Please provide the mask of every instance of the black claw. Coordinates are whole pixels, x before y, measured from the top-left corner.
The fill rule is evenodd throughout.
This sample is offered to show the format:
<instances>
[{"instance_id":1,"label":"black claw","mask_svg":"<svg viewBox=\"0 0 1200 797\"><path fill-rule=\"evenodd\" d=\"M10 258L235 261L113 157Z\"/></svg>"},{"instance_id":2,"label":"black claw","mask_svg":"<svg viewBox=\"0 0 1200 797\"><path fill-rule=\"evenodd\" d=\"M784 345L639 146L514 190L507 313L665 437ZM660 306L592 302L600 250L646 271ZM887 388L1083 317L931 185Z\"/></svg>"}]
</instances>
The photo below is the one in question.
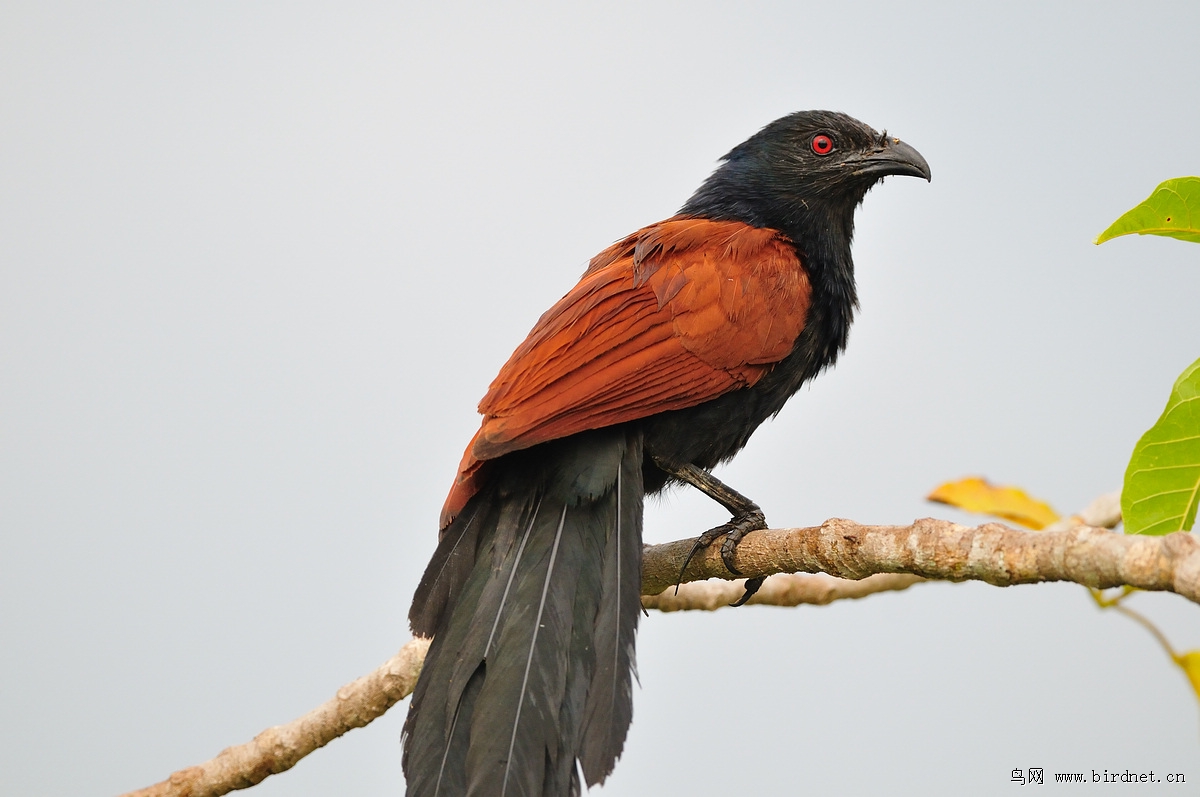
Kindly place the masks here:
<instances>
[{"instance_id":1,"label":"black claw","mask_svg":"<svg viewBox=\"0 0 1200 797\"><path fill-rule=\"evenodd\" d=\"M693 545L680 570L675 587L675 594L678 594L678 589L682 581L686 569L697 552L711 545L715 540L728 533L731 528L731 524L725 524L725 525L713 528L706 531L697 537Z\"/></svg>"},{"instance_id":2,"label":"black claw","mask_svg":"<svg viewBox=\"0 0 1200 797\"><path fill-rule=\"evenodd\" d=\"M755 577L747 579L744 585L745 592L735 603L729 604L732 607L738 607L744 605L753 595L757 593L760 588L765 581L765 577Z\"/></svg>"},{"instance_id":3,"label":"black claw","mask_svg":"<svg viewBox=\"0 0 1200 797\"><path fill-rule=\"evenodd\" d=\"M686 570L692 559L696 553L707 545L704 541L704 534L697 538L683 564L680 570L675 587L675 594L678 595L678 590L681 584Z\"/></svg>"},{"instance_id":4,"label":"black claw","mask_svg":"<svg viewBox=\"0 0 1200 797\"><path fill-rule=\"evenodd\" d=\"M736 575L743 575L734 564L734 556L737 547L746 534L752 531L766 528L765 518L761 511L756 511L735 519L728 525L730 529L722 545L721 551L722 561L730 572Z\"/></svg>"},{"instance_id":5,"label":"black claw","mask_svg":"<svg viewBox=\"0 0 1200 797\"><path fill-rule=\"evenodd\" d=\"M721 547L721 557L723 562L726 567L732 574L740 576L744 574L734 565L734 556L737 544L745 533L739 533L740 530L735 528L727 536Z\"/></svg>"}]
</instances>

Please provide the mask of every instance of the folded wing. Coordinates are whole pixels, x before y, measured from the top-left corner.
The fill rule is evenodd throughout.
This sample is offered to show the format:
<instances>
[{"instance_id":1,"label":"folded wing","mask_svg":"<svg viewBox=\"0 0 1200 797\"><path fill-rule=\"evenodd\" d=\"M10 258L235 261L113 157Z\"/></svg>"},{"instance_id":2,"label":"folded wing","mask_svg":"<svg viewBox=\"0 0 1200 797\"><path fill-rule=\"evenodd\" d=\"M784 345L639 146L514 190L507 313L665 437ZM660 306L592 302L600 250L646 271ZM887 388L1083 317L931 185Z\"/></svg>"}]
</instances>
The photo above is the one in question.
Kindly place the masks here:
<instances>
[{"instance_id":1,"label":"folded wing","mask_svg":"<svg viewBox=\"0 0 1200 797\"><path fill-rule=\"evenodd\" d=\"M591 429L637 420L657 413L690 407L755 383L774 365L789 354L804 325L811 296L810 282L793 244L779 232L736 222L677 217L640 230L597 255L576 287L546 312L499 373L478 407L485 420L467 449L441 515L444 529L483 483L485 462L510 452Z\"/></svg>"}]
</instances>

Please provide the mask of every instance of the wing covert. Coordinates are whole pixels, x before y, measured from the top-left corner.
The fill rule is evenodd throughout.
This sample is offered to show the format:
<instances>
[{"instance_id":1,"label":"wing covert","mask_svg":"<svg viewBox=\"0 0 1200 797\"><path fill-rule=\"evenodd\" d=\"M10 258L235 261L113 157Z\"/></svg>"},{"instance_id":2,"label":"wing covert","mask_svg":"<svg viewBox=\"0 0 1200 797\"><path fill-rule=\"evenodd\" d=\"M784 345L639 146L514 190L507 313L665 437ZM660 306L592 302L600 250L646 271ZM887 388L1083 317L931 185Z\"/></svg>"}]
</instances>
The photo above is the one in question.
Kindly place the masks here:
<instances>
[{"instance_id":1,"label":"wing covert","mask_svg":"<svg viewBox=\"0 0 1200 797\"><path fill-rule=\"evenodd\" d=\"M442 514L443 529L481 486L483 462L548 440L700 404L733 390L753 385L776 363L789 354L804 325L811 295L808 277L792 243L779 232L735 222L676 217L638 231L594 257L579 284L544 314L498 374L479 406L484 422L467 449Z\"/></svg>"}]
</instances>

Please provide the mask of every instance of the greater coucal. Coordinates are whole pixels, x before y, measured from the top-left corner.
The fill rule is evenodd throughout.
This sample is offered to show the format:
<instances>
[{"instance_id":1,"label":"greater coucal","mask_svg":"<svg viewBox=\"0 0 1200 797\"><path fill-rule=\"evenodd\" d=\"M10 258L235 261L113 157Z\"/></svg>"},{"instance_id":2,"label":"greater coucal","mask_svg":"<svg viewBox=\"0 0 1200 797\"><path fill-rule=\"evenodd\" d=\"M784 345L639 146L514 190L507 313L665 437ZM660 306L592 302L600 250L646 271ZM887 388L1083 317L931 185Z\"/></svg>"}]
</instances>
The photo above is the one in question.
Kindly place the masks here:
<instances>
[{"instance_id":1,"label":"greater coucal","mask_svg":"<svg viewBox=\"0 0 1200 797\"><path fill-rule=\"evenodd\" d=\"M642 498L680 480L696 486L731 510L732 521L700 537L701 546L725 534L725 559L745 531L766 526L758 506L712 477L708 470L735 455L763 421L777 413L801 385L837 360L857 304L851 249L855 210L871 187L885 175L931 176L927 163L915 149L842 113L798 112L771 123L732 151L676 216L637 231L595 256L577 286L543 315L497 376L478 408L485 420L468 447L442 513L440 542L416 592L409 617L414 634L433 638L405 723L404 766L410 796L578 795L580 771L590 786L610 774L631 721L635 633L640 610Z\"/></svg>"}]
</instances>

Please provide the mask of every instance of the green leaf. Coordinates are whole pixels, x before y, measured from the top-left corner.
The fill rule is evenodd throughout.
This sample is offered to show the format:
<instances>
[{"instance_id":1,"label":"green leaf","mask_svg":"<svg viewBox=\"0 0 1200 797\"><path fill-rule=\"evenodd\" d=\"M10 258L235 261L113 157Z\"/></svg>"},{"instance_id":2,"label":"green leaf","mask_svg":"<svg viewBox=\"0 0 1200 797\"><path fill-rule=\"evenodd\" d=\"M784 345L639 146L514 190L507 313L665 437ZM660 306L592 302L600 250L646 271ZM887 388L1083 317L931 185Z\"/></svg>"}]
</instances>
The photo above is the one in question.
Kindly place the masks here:
<instances>
[{"instance_id":1,"label":"green leaf","mask_svg":"<svg viewBox=\"0 0 1200 797\"><path fill-rule=\"evenodd\" d=\"M1200 243L1200 177L1191 176L1168 180L1160 184L1149 198L1121 216L1094 241L1097 245L1116 237L1135 233L1160 235Z\"/></svg>"},{"instance_id":2,"label":"green leaf","mask_svg":"<svg viewBox=\"0 0 1200 797\"><path fill-rule=\"evenodd\" d=\"M1136 445L1126 472L1121 501L1126 533L1159 535L1181 530L1190 530L1195 520L1200 489L1200 359L1183 372L1175 384L1162 416L1142 437Z\"/></svg>"}]
</instances>

